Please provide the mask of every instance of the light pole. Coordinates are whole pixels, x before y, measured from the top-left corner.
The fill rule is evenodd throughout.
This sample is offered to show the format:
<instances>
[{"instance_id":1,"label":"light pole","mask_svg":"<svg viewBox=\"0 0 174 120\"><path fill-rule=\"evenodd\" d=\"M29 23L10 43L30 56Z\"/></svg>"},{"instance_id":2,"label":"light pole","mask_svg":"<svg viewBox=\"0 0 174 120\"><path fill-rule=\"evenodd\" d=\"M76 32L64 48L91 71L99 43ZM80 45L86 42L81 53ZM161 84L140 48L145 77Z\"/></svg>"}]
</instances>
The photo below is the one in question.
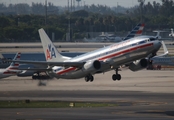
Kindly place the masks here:
<instances>
[{"instance_id":1,"label":"light pole","mask_svg":"<svg viewBox=\"0 0 174 120\"><path fill-rule=\"evenodd\" d=\"M47 24L47 0L45 0L45 27Z\"/></svg>"}]
</instances>

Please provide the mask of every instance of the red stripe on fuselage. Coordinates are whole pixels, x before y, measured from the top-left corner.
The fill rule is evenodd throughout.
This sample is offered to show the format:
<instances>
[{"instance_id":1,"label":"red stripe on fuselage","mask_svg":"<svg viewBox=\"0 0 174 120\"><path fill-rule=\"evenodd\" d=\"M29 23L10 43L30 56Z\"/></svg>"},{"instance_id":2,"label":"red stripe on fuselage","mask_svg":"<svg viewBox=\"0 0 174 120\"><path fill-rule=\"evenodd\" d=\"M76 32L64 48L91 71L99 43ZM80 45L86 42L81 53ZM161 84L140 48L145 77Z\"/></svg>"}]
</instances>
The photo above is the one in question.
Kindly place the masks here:
<instances>
[{"instance_id":1,"label":"red stripe on fuselage","mask_svg":"<svg viewBox=\"0 0 174 120\"><path fill-rule=\"evenodd\" d=\"M17 68L11 67L13 68L8 68L8 70L18 70L18 68Z\"/></svg>"},{"instance_id":2,"label":"red stripe on fuselage","mask_svg":"<svg viewBox=\"0 0 174 120\"><path fill-rule=\"evenodd\" d=\"M153 43L149 43L151 44L147 44L145 45L139 46L132 48L119 52L115 53L116 54L109 55L99 59L97 60L103 60L114 57L119 55L124 54L128 52L131 52L137 49L142 48L143 48L153 45Z\"/></svg>"},{"instance_id":3,"label":"red stripe on fuselage","mask_svg":"<svg viewBox=\"0 0 174 120\"><path fill-rule=\"evenodd\" d=\"M98 59L99 61L103 60L117 56L123 54L128 53L126 52L131 52L140 48L144 48L150 46L152 46L154 44L152 43L148 44L147 44L140 46L139 46L132 48L119 52L118 52L114 54L103 57ZM68 72L69 72L76 69L76 67L70 67L57 73L58 74L60 75L65 73Z\"/></svg>"},{"instance_id":4,"label":"red stripe on fuselage","mask_svg":"<svg viewBox=\"0 0 174 120\"><path fill-rule=\"evenodd\" d=\"M76 67L70 67L66 69L57 73L58 74L60 75L65 73L76 69Z\"/></svg>"},{"instance_id":5,"label":"red stripe on fuselage","mask_svg":"<svg viewBox=\"0 0 174 120\"><path fill-rule=\"evenodd\" d=\"M7 71L2 74L17 74L19 72Z\"/></svg>"}]
</instances>

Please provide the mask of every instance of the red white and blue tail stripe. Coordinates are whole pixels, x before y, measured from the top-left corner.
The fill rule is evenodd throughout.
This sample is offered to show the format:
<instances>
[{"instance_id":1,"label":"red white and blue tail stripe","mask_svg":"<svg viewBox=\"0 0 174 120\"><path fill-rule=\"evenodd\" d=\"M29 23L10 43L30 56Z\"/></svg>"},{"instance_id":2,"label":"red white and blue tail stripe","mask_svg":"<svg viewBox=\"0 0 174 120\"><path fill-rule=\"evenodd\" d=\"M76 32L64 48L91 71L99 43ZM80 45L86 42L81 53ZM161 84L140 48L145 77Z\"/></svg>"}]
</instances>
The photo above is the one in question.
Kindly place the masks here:
<instances>
[{"instance_id":1,"label":"red white and blue tail stripe","mask_svg":"<svg viewBox=\"0 0 174 120\"><path fill-rule=\"evenodd\" d=\"M15 74L19 72L18 67L19 69L19 62L12 62L8 68L7 67L4 73L5 74ZM20 60L21 54L22 53L17 53L14 58L13 60Z\"/></svg>"},{"instance_id":2,"label":"red white and blue tail stripe","mask_svg":"<svg viewBox=\"0 0 174 120\"><path fill-rule=\"evenodd\" d=\"M142 32L144 28L144 24L139 24L135 26L135 28L123 39L125 40L135 37L142 35Z\"/></svg>"}]
</instances>

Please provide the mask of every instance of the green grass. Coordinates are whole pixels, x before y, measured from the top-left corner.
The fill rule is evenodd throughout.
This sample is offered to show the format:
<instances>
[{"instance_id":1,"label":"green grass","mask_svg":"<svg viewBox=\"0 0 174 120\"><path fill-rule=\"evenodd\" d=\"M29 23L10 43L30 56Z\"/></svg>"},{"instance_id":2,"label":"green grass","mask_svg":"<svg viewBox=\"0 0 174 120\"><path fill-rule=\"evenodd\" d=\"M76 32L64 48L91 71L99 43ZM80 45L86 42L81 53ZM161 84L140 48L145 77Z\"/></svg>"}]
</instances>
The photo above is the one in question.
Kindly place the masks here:
<instances>
[{"instance_id":1,"label":"green grass","mask_svg":"<svg viewBox=\"0 0 174 120\"><path fill-rule=\"evenodd\" d=\"M110 107L117 106L117 104L107 103L101 103L97 102L99 103L93 102L76 102L60 101L28 101L30 102L22 101L0 101L0 108L63 108L78 107L85 107L83 108L90 107Z\"/></svg>"}]
</instances>

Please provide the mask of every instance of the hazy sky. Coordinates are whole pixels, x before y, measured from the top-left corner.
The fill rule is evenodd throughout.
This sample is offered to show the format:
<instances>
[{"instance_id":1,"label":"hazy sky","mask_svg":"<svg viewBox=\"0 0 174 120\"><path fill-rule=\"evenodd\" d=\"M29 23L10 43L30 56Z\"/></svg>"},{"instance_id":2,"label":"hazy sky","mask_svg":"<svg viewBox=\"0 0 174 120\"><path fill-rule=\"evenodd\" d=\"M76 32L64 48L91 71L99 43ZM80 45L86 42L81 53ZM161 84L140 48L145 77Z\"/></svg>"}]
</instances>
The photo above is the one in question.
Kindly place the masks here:
<instances>
[{"instance_id":1,"label":"hazy sky","mask_svg":"<svg viewBox=\"0 0 174 120\"><path fill-rule=\"evenodd\" d=\"M80 0L82 1L81 4L84 5L84 3L88 5L94 4L96 5L98 4L110 6L110 7L117 6L117 4L126 7L131 7L135 5L138 5L138 1L137 3L138 0ZM38 3L36 2L43 3L44 5L45 1L46 0L0 0L0 3L5 3L7 5L10 3L14 4L17 3L27 3L31 5L32 2ZM48 0L47 1L52 3L57 6L67 6L68 0ZM151 2L152 3L154 1L161 3L161 0L145 0L145 5L147 2ZM72 0L69 0L70 1ZM77 6L77 3L76 4Z\"/></svg>"}]
</instances>

